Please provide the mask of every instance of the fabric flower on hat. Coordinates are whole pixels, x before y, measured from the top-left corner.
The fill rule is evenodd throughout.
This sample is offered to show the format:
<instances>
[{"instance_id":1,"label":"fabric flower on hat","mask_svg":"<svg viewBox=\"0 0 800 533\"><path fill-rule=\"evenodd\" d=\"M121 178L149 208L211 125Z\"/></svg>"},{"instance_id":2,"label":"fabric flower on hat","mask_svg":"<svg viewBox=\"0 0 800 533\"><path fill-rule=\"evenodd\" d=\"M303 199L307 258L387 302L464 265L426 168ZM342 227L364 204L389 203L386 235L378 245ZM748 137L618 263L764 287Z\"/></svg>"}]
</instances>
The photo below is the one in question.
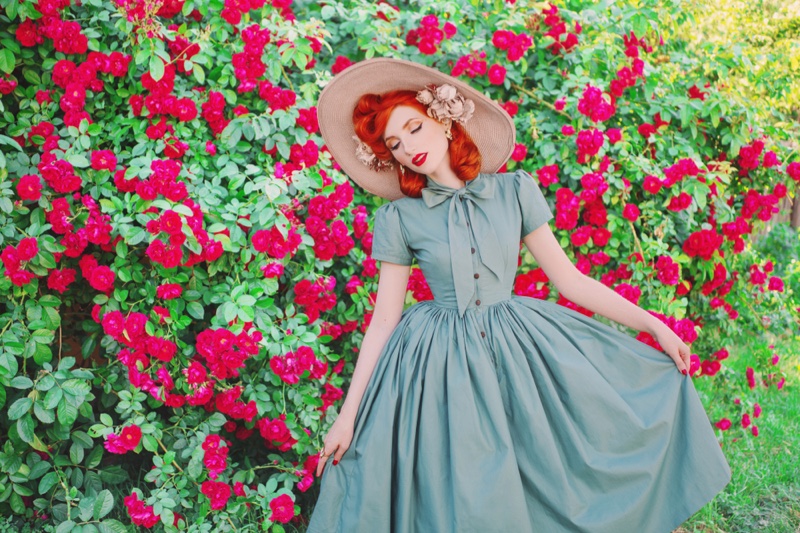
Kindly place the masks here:
<instances>
[{"instance_id":1,"label":"fabric flower on hat","mask_svg":"<svg viewBox=\"0 0 800 533\"><path fill-rule=\"evenodd\" d=\"M367 143L359 139L359 138L356 134L351 137L357 142L356 155L360 162L371 169L377 171L389 170L395 167L391 161L380 160L374 153Z\"/></svg>"},{"instance_id":2,"label":"fabric flower on hat","mask_svg":"<svg viewBox=\"0 0 800 533\"><path fill-rule=\"evenodd\" d=\"M472 117L475 109L474 101L465 98L455 87L449 84L443 84L437 87L433 83L417 93L417 100L428 106L428 115L445 124L453 120L463 124Z\"/></svg>"}]
</instances>

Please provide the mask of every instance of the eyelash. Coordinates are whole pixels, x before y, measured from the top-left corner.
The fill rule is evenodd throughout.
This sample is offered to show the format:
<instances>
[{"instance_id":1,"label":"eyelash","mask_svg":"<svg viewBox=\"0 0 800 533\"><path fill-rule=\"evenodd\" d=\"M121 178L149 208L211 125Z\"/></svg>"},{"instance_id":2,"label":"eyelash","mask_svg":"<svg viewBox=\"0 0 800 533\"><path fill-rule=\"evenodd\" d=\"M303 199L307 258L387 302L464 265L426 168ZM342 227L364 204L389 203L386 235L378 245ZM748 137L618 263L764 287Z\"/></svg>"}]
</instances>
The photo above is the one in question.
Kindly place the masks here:
<instances>
[{"instance_id":1,"label":"eyelash","mask_svg":"<svg viewBox=\"0 0 800 533\"><path fill-rule=\"evenodd\" d=\"M396 150L399 146L399 142L392 147L390 147L391 152L392 151ZM420 124L417 128L411 131L411 133L415 133L421 129L422 125Z\"/></svg>"}]
</instances>

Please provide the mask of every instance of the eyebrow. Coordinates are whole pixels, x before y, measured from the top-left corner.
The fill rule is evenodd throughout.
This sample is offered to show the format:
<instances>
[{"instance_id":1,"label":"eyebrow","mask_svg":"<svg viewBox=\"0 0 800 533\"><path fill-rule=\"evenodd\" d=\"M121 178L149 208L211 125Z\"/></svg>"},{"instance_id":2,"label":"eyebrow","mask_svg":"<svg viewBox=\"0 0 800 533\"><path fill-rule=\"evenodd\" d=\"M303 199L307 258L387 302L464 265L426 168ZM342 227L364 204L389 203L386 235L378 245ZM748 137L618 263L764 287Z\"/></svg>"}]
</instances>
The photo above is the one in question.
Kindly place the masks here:
<instances>
[{"instance_id":1,"label":"eyebrow","mask_svg":"<svg viewBox=\"0 0 800 533\"><path fill-rule=\"evenodd\" d=\"M417 117L413 117L406 121L407 122L403 125L402 129L407 129L408 124L412 121L416 119L417 119ZM386 142L390 139L395 138L394 136L389 136L391 137L384 138L384 142Z\"/></svg>"}]
</instances>

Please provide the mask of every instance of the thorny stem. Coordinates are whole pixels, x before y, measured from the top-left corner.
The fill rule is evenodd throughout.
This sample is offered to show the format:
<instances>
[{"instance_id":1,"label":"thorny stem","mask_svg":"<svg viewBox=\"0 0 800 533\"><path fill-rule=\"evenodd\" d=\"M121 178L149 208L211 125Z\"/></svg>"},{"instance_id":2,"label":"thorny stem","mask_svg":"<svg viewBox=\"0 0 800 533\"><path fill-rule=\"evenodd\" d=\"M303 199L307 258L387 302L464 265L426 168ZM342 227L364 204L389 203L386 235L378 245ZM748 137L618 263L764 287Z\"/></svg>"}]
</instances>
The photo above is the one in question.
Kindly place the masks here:
<instances>
[{"instance_id":1,"label":"thorny stem","mask_svg":"<svg viewBox=\"0 0 800 533\"><path fill-rule=\"evenodd\" d=\"M169 451L160 439L156 438L157 441L165 453L168 453ZM172 462L172 463L179 472L184 473L183 469L181 468L177 462L173 461Z\"/></svg>"},{"instance_id":2,"label":"thorny stem","mask_svg":"<svg viewBox=\"0 0 800 533\"><path fill-rule=\"evenodd\" d=\"M539 97L532 91L512 82L511 87L517 90L522 92L535 100L539 103L560 114L566 117L571 120L572 118L570 115L562 110L557 109L553 104L544 100Z\"/></svg>"},{"instance_id":3,"label":"thorny stem","mask_svg":"<svg viewBox=\"0 0 800 533\"><path fill-rule=\"evenodd\" d=\"M636 233L635 228L632 221L628 220L629 228L630 226L631 233L634 239L635 245L642 257L642 261L646 261L645 255L643 249Z\"/></svg>"},{"instance_id":4,"label":"thorny stem","mask_svg":"<svg viewBox=\"0 0 800 533\"><path fill-rule=\"evenodd\" d=\"M295 91L291 82L286 72L282 63L280 63L280 67L284 77L290 88L294 93Z\"/></svg>"}]
</instances>

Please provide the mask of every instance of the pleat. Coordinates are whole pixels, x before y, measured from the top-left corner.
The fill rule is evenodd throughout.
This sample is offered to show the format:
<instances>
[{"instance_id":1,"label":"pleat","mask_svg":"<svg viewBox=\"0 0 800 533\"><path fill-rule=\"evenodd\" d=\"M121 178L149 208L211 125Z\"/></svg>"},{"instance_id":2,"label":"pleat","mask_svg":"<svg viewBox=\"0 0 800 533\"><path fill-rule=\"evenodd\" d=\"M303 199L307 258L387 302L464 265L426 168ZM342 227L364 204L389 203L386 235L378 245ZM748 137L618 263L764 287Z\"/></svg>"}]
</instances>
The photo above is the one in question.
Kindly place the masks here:
<instances>
[{"instance_id":1,"label":"pleat","mask_svg":"<svg viewBox=\"0 0 800 533\"><path fill-rule=\"evenodd\" d=\"M670 532L709 500L730 480L730 471L691 380L679 373L669 356L603 323L552 302L517 296L459 317L456 309L425 301L406 309L376 364L356 415L353 440L338 465L326 465L308 533L535 532Z\"/></svg>"}]
</instances>

